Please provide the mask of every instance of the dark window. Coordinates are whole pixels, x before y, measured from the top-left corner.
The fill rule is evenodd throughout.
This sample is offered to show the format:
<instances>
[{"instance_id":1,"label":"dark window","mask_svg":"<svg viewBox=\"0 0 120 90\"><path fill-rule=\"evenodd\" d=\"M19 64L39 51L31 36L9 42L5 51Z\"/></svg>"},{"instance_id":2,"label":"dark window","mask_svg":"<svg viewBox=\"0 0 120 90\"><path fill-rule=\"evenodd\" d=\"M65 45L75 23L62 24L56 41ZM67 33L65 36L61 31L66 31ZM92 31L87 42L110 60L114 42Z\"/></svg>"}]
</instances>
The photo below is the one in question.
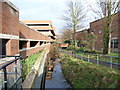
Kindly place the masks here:
<instances>
[{"instance_id":1,"label":"dark window","mask_svg":"<svg viewBox=\"0 0 120 90\"><path fill-rule=\"evenodd\" d=\"M19 41L19 49L27 48L27 41Z\"/></svg>"},{"instance_id":2,"label":"dark window","mask_svg":"<svg viewBox=\"0 0 120 90\"><path fill-rule=\"evenodd\" d=\"M118 48L118 39L114 39L114 48Z\"/></svg>"},{"instance_id":3,"label":"dark window","mask_svg":"<svg viewBox=\"0 0 120 90\"><path fill-rule=\"evenodd\" d=\"M118 48L118 39L112 39L111 42L111 48Z\"/></svg>"},{"instance_id":4,"label":"dark window","mask_svg":"<svg viewBox=\"0 0 120 90\"><path fill-rule=\"evenodd\" d=\"M35 47L37 45L38 41L30 41L30 47Z\"/></svg>"},{"instance_id":5,"label":"dark window","mask_svg":"<svg viewBox=\"0 0 120 90\"><path fill-rule=\"evenodd\" d=\"M113 40L111 40L111 48L113 48Z\"/></svg>"},{"instance_id":6,"label":"dark window","mask_svg":"<svg viewBox=\"0 0 120 90\"><path fill-rule=\"evenodd\" d=\"M49 24L26 24L29 26L49 26Z\"/></svg>"},{"instance_id":7,"label":"dark window","mask_svg":"<svg viewBox=\"0 0 120 90\"><path fill-rule=\"evenodd\" d=\"M6 51L7 47L6 45L8 41L8 39L0 39L0 55L6 55Z\"/></svg>"},{"instance_id":8,"label":"dark window","mask_svg":"<svg viewBox=\"0 0 120 90\"><path fill-rule=\"evenodd\" d=\"M43 43L43 41L40 41L40 47Z\"/></svg>"},{"instance_id":9,"label":"dark window","mask_svg":"<svg viewBox=\"0 0 120 90\"><path fill-rule=\"evenodd\" d=\"M37 30L40 32L49 32L49 30Z\"/></svg>"}]
</instances>

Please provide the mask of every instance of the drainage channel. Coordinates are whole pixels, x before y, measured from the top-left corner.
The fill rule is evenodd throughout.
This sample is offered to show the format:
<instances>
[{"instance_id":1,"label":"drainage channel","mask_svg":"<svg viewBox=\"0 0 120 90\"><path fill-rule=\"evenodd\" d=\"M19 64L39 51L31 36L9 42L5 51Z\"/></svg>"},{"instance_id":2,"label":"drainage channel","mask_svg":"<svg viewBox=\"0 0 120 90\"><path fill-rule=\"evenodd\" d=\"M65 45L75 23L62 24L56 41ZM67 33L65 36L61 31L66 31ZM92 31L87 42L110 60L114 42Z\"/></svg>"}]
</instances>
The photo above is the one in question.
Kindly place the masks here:
<instances>
[{"instance_id":1,"label":"drainage channel","mask_svg":"<svg viewBox=\"0 0 120 90\"><path fill-rule=\"evenodd\" d=\"M70 85L64 77L61 67L61 65L58 61L58 58L55 63L54 62L55 68L54 66L53 72L49 72L46 76L45 88L47 89L48 88L65 88L63 89L71 88L71 86ZM56 62L56 65L55 64ZM50 69L49 68L49 70L50 70Z\"/></svg>"}]
</instances>

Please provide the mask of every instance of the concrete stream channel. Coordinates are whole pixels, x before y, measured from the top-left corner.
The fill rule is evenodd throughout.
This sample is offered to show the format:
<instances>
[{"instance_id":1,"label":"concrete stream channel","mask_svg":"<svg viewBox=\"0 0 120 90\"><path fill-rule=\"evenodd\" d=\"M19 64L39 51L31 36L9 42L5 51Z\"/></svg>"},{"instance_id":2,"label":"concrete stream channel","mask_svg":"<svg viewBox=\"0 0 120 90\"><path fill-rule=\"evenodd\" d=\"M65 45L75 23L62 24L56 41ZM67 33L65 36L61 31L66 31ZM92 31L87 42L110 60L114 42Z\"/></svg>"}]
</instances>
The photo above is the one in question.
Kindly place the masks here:
<instances>
[{"instance_id":1,"label":"concrete stream channel","mask_svg":"<svg viewBox=\"0 0 120 90\"><path fill-rule=\"evenodd\" d=\"M56 66L55 66L52 74L52 78L50 80L46 80L45 85L45 89L50 88L62 88L66 89L71 88L70 84L68 83L63 74L62 70L61 65L58 61L58 58L56 61Z\"/></svg>"}]
</instances>

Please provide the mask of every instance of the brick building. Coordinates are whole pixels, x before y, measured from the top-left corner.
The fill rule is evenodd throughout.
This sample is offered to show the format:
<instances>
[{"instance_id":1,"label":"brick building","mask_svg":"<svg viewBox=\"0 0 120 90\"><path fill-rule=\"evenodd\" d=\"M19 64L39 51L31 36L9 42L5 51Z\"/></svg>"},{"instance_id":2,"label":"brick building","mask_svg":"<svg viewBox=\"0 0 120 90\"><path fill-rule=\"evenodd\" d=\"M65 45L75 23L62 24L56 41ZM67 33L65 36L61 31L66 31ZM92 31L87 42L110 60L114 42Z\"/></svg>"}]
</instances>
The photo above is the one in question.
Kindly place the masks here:
<instances>
[{"instance_id":1,"label":"brick building","mask_svg":"<svg viewBox=\"0 0 120 90\"><path fill-rule=\"evenodd\" d=\"M0 55L19 55L19 54L23 56L24 58L33 54L41 50L45 47L51 46L50 45L50 43L54 41L55 41L55 39L49 38L45 35L36 30L33 30L35 29L29 27L25 24L24 23L19 21L19 9L10 2L7 0L3 0L5 1L0 1ZM53 30L52 32L54 33L54 37L55 36L55 32Z\"/></svg>"},{"instance_id":2,"label":"brick building","mask_svg":"<svg viewBox=\"0 0 120 90\"><path fill-rule=\"evenodd\" d=\"M76 33L76 39L78 40L82 40L84 37L86 32L87 33L90 34L88 33L93 33L98 37L95 44L95 50L103 51L104 44L103 41L103 37L104 33L103 32L105 23L105 19L103 18L101 19L100 19L90 23L90 29L86 31L86 30L81 31ZM119 12L113 15L112 16L112 27L113 31L111 37L111 48L112 52L118 52L120 49L120 44L117 43L120 42L120 38L119 40L120 36L119 34L120 26L120 12Z\"/></svg>"},{"instance_id":3,"label":"brick building","mask_svg":"<svg viewBox=\"0 0 120 90\"><path fill-rule=\"evenodd\" d=\"M86 40L86 34L90 32L88 31L91 29L85 29L83 30L77 31L75 35L76 40L81 40L79 41ZM81 43L79 43L78 46L80 47L84 47L85 45Z\"/></svg>"},{"instance_id":4,"label":"brick building","mask_svg":"<svg viewBox=\"0 0 120 90\"><path fill-rule=\"evenodd\" d=\"M56 31L55 27L52 26L52 22L49 20L37 21L33 20L35 21L23 21L21 22L26 23L27 26L33 29L38 31L48 37L52 39L55 39L56 38L55 31Z\"/></svg>"},{"instance_id":5,"label":"brick building","mask_svg":"<svg viewBox=\"0 0 120 90\"><path fill-rule=\"evenodd\" d=\"M89 29L83 29L85 30L77 31L76 32L75 36L76 40L81 40L85 39L86 32L87 33L89 33Z\"/></svg>"},{"instance_id":6,"label":"brick building","mask_svg":"<svg viewBox=\"0 0 120 90\"><path fill-rule=\"evenodd\" d=\"M0 39L1 37L0 41L1 41L0 45L2 46L1 49L2 53L1 51L0 54L9 55L14 55L19 53L19 45L18 47L19 41L19 9L11 3L6 1L2 1L4 2L1 2L1 7L0 5L1 9L1 13L0 13L2 17L1 16L1 21L2 19L0 26L1 24ZM13 44L14 43L16 44Z\"/></svg>"}]
</instances>

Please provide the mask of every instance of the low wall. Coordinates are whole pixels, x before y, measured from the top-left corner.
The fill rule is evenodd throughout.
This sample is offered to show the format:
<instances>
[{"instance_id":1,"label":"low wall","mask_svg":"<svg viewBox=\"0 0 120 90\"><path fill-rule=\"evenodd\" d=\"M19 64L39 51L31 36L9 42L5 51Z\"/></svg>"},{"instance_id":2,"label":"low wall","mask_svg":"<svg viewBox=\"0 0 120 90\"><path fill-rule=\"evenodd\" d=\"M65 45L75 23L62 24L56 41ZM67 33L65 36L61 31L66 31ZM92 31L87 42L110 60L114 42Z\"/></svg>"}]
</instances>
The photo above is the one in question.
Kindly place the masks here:
<instances>
[{"instance_id":1,"label":"low wall","mask_svg":"<svg viewBox=\"0 0 120 90\"><path fill-rule=\"evenodd\" d=\"M21 57L22 55L22 58L25 58L29 56L38 52L42 50L46 47L49 47L51 45L49 44L46 45L37 47L30 48L22 51L21 49L20 54Z\"/></svg>"},{"instance_id":2,"label":"low wall","mask_svg":"<svg viewBox=\"0 0 120 90\"><path fill-rule=\"evenodd\" d=\"M46 60L48 52L49 54L49 49L47 48L45 48L41 54L39 58L34 65L31 70L31 71L26 78L23 83L22 86L23 89L27 88L31 89L29 88L35 88L35 87L39 88L41 84L42 80L43 73L44 71L45 62ZM39 87L35 86L38 84L36 83L39 83ZM38 79L39 76L39 82L37 81Z\"/></svg>"}]
</instances>

